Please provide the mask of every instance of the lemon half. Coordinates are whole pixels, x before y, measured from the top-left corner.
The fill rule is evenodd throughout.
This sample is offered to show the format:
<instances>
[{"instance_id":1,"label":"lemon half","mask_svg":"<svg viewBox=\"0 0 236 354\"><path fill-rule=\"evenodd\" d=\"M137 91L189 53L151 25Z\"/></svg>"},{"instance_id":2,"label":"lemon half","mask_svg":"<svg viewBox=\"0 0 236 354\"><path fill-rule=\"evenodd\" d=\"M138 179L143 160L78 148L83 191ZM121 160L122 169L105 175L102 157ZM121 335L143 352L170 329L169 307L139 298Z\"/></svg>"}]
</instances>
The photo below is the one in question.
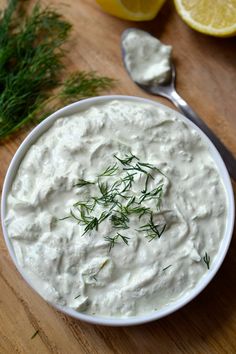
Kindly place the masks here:
<instances>
[{"instance_id":1,"label":"lemon half","mask_svg":"<svg viewBox=\"0 0 236 354\"><path fill-rule=\"evenodd\" d=\"M219 37L226 37L236 35L236 0L174 0L177 11L183 20L192 28L202 33Z\"/></svg>"},{"instance_id":2,"label":"lemon half","mask_svg":"<svg viewBox=\"0 0 236 354\"><path fill-rule=\"evenodd\" d=\"M103 10L117 17L124 19L135 21L145 21L153 19L157 14L163 4L166 0L96 0L98 4L102 7Z\"/></svg>"}]
</instances>

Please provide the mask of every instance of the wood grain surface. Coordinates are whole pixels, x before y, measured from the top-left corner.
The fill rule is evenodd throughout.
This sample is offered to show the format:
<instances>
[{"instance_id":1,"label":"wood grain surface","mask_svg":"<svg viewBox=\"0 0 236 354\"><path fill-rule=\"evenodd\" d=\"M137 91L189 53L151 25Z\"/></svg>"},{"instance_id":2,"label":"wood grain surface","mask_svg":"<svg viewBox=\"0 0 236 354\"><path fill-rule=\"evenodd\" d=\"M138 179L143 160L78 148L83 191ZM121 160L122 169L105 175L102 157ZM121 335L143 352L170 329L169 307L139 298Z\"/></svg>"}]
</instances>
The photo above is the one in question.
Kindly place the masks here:
<instances>
[{"instance_id":1,"label":"wood grain surface","mask_svg":"<svg viewBox=\"0 0 236 354\"><path fill-rule=\"evenodd\" d=\"M69 353L97 353L106 354L110 353L129 354L168 353L172 354L185 353L236 353L236 241L234 236L229 252L221 269L209 286L193 301L178 312L156 322L141 326L122 328L113 328L90 325L73 319L56 311L37 295L23 280L15 268L8 254L2 235L0 235L0 353ZM177 69L177 87L179 92L192 106L232 151L236 156L236 106L235 101L236 71L236 38L218 39L205 36L193 31L186 26L177 15L171 2L167 2L156 19L150 22L136 24L141 28L149 31L174 48L174 58ZM66 46L70 52L68 62L69 69L95 70L102 74L118 79L117 85L110 93L134 95L151 98L134 85L125 72L121 61L120 44L120 35L124 29L135 24L120 20L103 13L93 0L62 0L44 0L44 4L51 4L58 8L74 26L71 42ZM0 187L2 187L3 180L11 158L29 130L17 134L0 146ZM162 98L152 97L156 100L171 105ZM36 330L38 335L31 339Z\"/></svg>"}]
</instances>

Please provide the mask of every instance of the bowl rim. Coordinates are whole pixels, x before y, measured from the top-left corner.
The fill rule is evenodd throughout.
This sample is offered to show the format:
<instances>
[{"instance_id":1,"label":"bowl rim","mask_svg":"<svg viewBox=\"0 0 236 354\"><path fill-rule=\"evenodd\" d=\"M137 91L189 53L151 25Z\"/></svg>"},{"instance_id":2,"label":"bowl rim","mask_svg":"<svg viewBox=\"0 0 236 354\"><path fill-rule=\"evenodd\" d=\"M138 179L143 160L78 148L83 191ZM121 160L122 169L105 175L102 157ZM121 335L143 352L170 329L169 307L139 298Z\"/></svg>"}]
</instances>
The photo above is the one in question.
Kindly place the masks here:
<instances>
[{"instance_id":1,"label":"bowl rim","mask_svg":"<svg viewBox=\"0 0 236 354\"><path fill-rule=\"evenodd\" d=\"M218 253L218 257L214 262L213 266L201 279L194 288L176 301L157 311L138 316L117 318L111 317L94 316L78 312L70 308L57 305L43 299L56 309L72 317L89 323L110 326L128 326L142 324L156 320L166 316L176 311L184 306L194 299L210 282L216 274L222 264L228 250L231 240L233 232L235 209L233 189L229 175L225 165L219 153L213 144L200 128L199 128L180 113L165 105L154 100L136 96L122 95L106 95L85 99L66 106L58 110L46 118L31 131L19 146L10 163L3 184L1 202L1 221L4 239L9 253L18 271L26 282L38 295L42 297L32 284L30 279L23 269L18 263L10 240L8 236L6 227L4 223L6 212L6 204L7 196L19 166L29 148L58 118L67 116L85 110L91 106L103 104L116 100L150 104L157 107L161 107L172 112L174 111L177 116L197 131L209 147L209 151L216 164L224 186L228 205L228 216L224 235Z\"/></svg>"}]
</instances>

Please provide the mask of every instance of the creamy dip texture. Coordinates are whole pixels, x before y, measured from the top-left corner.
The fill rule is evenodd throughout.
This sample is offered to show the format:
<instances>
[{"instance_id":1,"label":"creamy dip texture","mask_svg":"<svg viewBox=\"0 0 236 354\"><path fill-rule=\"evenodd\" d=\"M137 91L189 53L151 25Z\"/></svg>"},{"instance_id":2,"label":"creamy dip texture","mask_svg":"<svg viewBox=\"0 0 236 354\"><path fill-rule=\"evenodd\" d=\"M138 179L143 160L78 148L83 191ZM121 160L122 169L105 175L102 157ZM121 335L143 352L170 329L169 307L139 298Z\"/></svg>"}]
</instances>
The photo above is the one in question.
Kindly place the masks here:
<instances>
[{"instance_id":1,"label":"creamy dip texture","mask_svg":"<svg viewBox=\"0 0 236 354\"><path fill-rule=\"evenodd\" d=\"M118 100L102 105L98 105L76 114L58 119L30 148L22 161L7 199L7 216L5 222L19 264L24 270L37 290L46 300L64 306L89 314L116 317L134 316L158 310L175 301L193 289L202 277L209 271L217 255L224 233L226 221L226 195L216 166L205 143L195 130L184 122L177 113L166 108L132 101L122 101ZM166 227L160 237L149 238L146 232L139 232L140 225L147 223L148 214L139 219L133 215L129 219L129 228L116 230L126 238L117 238L112 247L111 239L116 233L111 227L109 217L100 224L83 235L85 227L71 216L71 211L78 216L78 212L73 205L82 200L90 200L96 194L95 185L78 186L78 180L94 181L109 166L120 166L115 176L101 177L100 183L119 179L121 174L128 173L114 156L135 156L140 159L132 160L133 165L140 161L157 166L147 184L147 189L152 189L156 186L162 186L161 205L152 213L156 223ZM141 193L148 175L136 171L131 197ZM143 202L143 207L154 208L153 201L147 198ZM98 203L97 215L107 209Z\"/></svg>"},{"instance_id":2,"label":"creamy dip texture","mask_svg":"<svg viewBox=\"0 0 236 354\"><path fill-rule=\"evenodd\" d=\"M172 47L162 43L156 38L144 31L137 29L129 29L127 33L123 39L122 43L125 53L124 58L125 64L133 80L138 83L143 84L162 84L168 81L170 77L171 71L171 55Z\"/></svg>"}]
</instances>

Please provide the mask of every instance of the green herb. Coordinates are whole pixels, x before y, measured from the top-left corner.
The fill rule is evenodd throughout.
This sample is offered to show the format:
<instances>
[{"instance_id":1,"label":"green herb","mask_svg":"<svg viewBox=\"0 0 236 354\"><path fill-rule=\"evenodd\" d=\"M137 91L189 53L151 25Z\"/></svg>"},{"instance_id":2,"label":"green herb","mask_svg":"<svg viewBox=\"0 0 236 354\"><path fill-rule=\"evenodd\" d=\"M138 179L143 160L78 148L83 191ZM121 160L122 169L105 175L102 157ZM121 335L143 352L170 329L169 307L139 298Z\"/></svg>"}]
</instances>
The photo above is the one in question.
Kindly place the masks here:
<instances>
[{"instance_id":1,"label":"green herb","mask_svg":"<svg viewBox=\"0 0 236 354\"><path fill-rule=\"evenodd\" d=\"M80 223L81 221L81 219L76 215L75 214L72 209L71 211L70 209L70 216Z\"/></svg>"},{"instance_id":2,"label":"green herb","mask_svg":"<svg viewBox=\"0 0 236 354\"><path fill-rule=\"evenodd\" d=\"M88 222L86 227L85 228L83 233L82 236L87 233L87 232L93 230L94 228L97 232L99 223L97 218L95 217L93 218Z\"/></svg>"},{"instance_id":3,"label":"green herb","mask_svg":"<svg viewBox=\"0 0 236 354\"><path fill-rule=\"evenodd\" d=\"M108 219L108 225L114 230L119 230L115 236L106 236L105 240L109 242L109 251L120 240L127 244L129 237L124 236L119 232L130 228L130 220L131 216L139 222L141 218L145 216L149 218L149 222L141 226L137 231L146 233L146 237L151 241L157 237L160 238L166 228L166 224L155 224L153 219L155 210L142 204L144 201L157 200L157 210L162 196L163 184L161 184L151 190L148 190L149 179L154 177L150 174L156 167L148 163L141 162L133 153L124 155L124 158L114 155L118 162L108 166L104 171L100 173L94 181L79 179L76 186L81 187L87 187L90 196L86 202L80 200L73 204L73 209L70 210L70 215L62 219L73 218L79 224L84 226L83 235L94 230L98 231L99 226L104 220ZM134 184L142 178L143 174L146 176L143 189L138 193L136 189L132 190ZM126 172L126 169L132 169L132 173ZM93 190L89 189L90 184L94 185ZM97 190L97 196L90 195ZM132 164L133 159L137 161L134 166ZM119 171L119 177L113 178ZM145 167L149 172L144 170ZM99 204L99 209L96 208ZM102 212L99 210L103 208Z\"/></svg>"},{"instance_id":4,"label":"green herb","mask_svg":"<svg viewBox=\"0 0 236 354\"><path fill-rule=\"evenodd\" d=\"M127 154L126 153L124 158L120 158L115 155L114 156L122 165L126 166L130 164L133 160L134 159L139 160L136 156L131 153L130 155Z\"/></svg>"},{"instance_id":5,"label":"green herb","mask_svg":"<svg viewBox=\"0 0 236 354\"><path fill-rule=\"evenodd\" d=\"M61 15L49 7L42 9L38 3L28 15L25 10L28 4L18 0L9 0L5 11L1 14L0 25L0 139L6 137L26 124L33 121L35 122L44 118L53 111L64 105L79 99L96 95L113 84L113 80L99 76L93 72L76 72L66 77L64 60L67 52L62 47L69 37L71 26Z\"/></svg>"},{"instance_id":6,"label":"green herb","mask_svg":"<svg viewBox=\"0 0 236 354\"><path fill-rule=\"evenodd\" d=\"M116 229L128 229L129 227L127 223L129 220L125 214L119 213L118 215L114 214L110 217L111 222L113 227Z\"/></svg>"},{"instance_id":7,"label":"green herb","mask_svg":"<svg viewBox=\"0 0 236 354\"><path fill-rule=\"evenodd\" d=\"M103 211L100 216L98 222L99 224L104 221L104 220L110 216L111 212L109 212Z\"/></svg>"},{"instance_id":8,"label":"green herb","mask_svg":"<svg viewBox=\"0 0 236 354\"><path fill-rule=\"evenodd\" d=\"M123 215L123 219L125 216L127 221L128 221L128 215L136 214L139 215L139 219L145 214L149 213L151 212L150 208L141 206L133 206L135 202L135 197L130 197L130 199L127 204L128 205L122 205L121 203L117 203L117 205L119 209L119 213Z\"/></svg>"},{"instance_id":9,"label":"green herb","mask_svg":"<svg viewBox=\"0 0 236 354\"><path fill-rule=\"evenodd\" d=\"M80 297L82 295L78 295L73 299L76 299Z\"/></svg>"},{"instance_id":10,"label":"green herb","mask_svg":"<svg viewBox=\"0 0 236 354\"><path fill-rule=\"evenodd\" d=\"M148 172L141 167L139 163L134 164L136 165L128 165L131 167L125 167L122 169L127 171L129 170L133 170L144 173L144 174L148 174Z\"/></svg>"},{"instance_id":11,"label":"green herb","mask_svg":"<svg viewBox=\"0 0 236 354\"><path fill-rule=\"evenodd\" d=\"M210 257L207 253L206 251L205 254L203 258L203 262L204 261L206 265L208 270L210 269Z\"/></svg>"},{"instance_id":12,"label":"green herb","mask_svg":"<svg viewBox=\"0 0 236 354\"><path fill-rule=\"evenodd\" d=\"M40 330L36 330L35 332L31 337L31 339L33 339L38 335L39 331Z\"/></svg>"},{"instance_id":13,"label":"green herb","mask_svg":"<svg viewBox=\"0 0 236 354\"><path fill-rule=\"evenodd\" d=\"M78 183L74 184L73 188L74 187L81 187L93 184L95 183L93 182L82 179L79 179Z\"/></svg>"},{"instance_id":14,"label":"green herb","mask_svg":"<svg viewBox=\"0 0 236 354\"><path fill-rule=\"evenodd\" d=\"M173 266L171 265L168 266L162 269L164 270L161 271L164 271Z\"/></svg>"},{"instance_id":15,"label":"green herb","mask_svg":"<svg viewBox=\"0 0 236 354\"><path fill-rule=\"evenodd\" d=\"M150 169L158 172L164 176L166 177L166 175L159 169L155 166L153 165L152 164L139 162L139 165L143 166Z\"/></svg>"},{"instance_id":16,"label":"green herb","mask_svg":"<svg viewBox=\"0 0 236 354\"><path fill-rule=\"evenodd\" d=\"M127 246L128 244L128 240L131 238L122 235L119 233L117 233L114 237L106 236L105 239L108 243L109 241L109 253L111 250L115 245L118 241L118 240L120 237Z\"/></svg>"},{"instance_id":17,"label":"green herb","mask_svg":"<svg viewBox=\"0 0 236 354\"><path fill-rule=\"evenodd\" d=\"M122 191L120 192L123 193L129 189L133 188L132 187L132 185L134 181L134 177L137 173L136 172L132 174L127 173L125 177L121 179L121 183L125 184L124 185L124 187Z\"/></svg>"},{"instance_id":18,"label":"green herb","mask_svg":"<svg viewBox=\"0 0 236 354\"><path fill-rule=\"evenodd\" d=\"M149 238L149 242L158 237L159 239L165 230L166 226L166 224L164 224L161 228L161 225L158 225L154 224L153 217L153 213L151 213L150 218L150 219L149 223L142 226L140 228L138 231L142 231L147 232L147 233L146 237Z\"/></svg>"},{"instance_id":19,"label":"green herb","mask_svg":"<svg viewBox=\"0 0 236 354\"><path fill-rule=\"evenodd\" d=\"M159 200L162 195L163 188L163 184L161 184L161 185L149 192L148 192L145 190L142 191L142 195L143 194L140 198L139 203L140 204L145 200L147 200L154 199L154 198Z\"/></svg>"},{"instance_id":20,"label":"green herb","mask_svg":"<svg viewBox=\"0 0 236 354\"><path fill-rule=\"evenodd\" d=\"M106 175L106 177L115 175L118 169L117 163L113 164L115 165L109 166L107 167L104 172L103 172L98 176L101 177L105 177Z\"/></svg>"},{"instance_id":21,"label":"green herb","mask_svg":"<svg viewBox=\"0 0 236 354\"><path fill-rule=\"evenodd\" d=\"M84 201L79 201L75 203L74 202L73 206L79 208L81 213L83 213L83 209L84 210L88 213L89 213L94 209L95 205L95 203L91 203Z\"/></svg>"},{"instance_id":22,"label":"green herb","mask_svg":"<svg viewBox=\"0 0 236 354\"><path fill-rule=\"evenodd\" d=\"M59 221L65 220L71 218L71 216L65 216L65 217L57 219Z\"/></svg>"}]
</instances>

